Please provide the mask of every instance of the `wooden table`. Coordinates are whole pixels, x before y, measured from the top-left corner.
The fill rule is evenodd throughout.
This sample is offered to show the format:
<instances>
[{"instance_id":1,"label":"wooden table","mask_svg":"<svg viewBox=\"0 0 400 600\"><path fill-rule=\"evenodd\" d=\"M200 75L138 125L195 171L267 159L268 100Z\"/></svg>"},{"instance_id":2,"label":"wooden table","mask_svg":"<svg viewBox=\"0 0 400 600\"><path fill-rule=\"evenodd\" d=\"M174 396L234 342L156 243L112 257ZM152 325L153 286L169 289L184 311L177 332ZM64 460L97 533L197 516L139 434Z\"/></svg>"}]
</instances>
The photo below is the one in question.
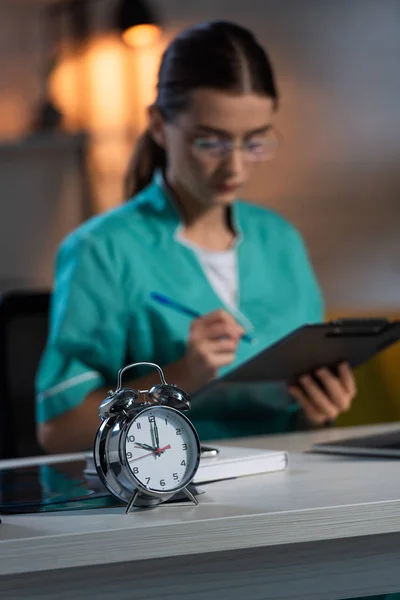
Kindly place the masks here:
<instances>
[{"instance_id":1,"label":"wooden table","mask_svg":"<svg viewBox=\"0 0 400 600\"><path fill-rule=\"evenodd\" d=\"M360 432L400 429L400 423L371 428L335 429L326 431L236 440L236 445L290 450L290 468L285 472L225 481L202 486L207 493L199 497L199 506L164 506L154 510L125 515L121 508L87 511L29 515L4 516L0 531L0 598L7 600L28 599L81 599L146 600L155 599L228 600L333 599L400 591L400 473L398 460L336 457L305 453L315 441L345 437Z\"/></svg>"}]
</instances>

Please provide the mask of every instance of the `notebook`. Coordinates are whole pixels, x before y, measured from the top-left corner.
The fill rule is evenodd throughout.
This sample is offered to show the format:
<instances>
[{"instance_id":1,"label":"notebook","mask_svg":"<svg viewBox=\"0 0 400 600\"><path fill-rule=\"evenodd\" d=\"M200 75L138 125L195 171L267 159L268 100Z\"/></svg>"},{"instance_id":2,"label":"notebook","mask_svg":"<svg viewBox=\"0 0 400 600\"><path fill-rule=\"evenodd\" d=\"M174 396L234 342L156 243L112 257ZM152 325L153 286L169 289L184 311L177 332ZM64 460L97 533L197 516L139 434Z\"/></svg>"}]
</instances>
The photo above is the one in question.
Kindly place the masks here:
<instances>
[{"instance_id":1,"label":"notebook","mask_svg":"<svg viewBox=\"0 0 400 600\"><path fill-rule=\"evenodd\" d=\"M199 467L194 479L194 484L202 484L220 480L228 479L252 475L257 475L286 470L288 463L288 454L284 451L276 451L256 449L244 447L222 446L215 446L218 451L217 456L208 458L201 458Z\"/></svg>"},{"instance_id":2,"label":"notebook","mask_svg":"<svg viewBox=\"0 0 400 600\"><path fill-rule=\"evenodd\" d=\"M218 451L216 456L201 456L199 467L193 481L194 485L209 483L215 481L282 471L288 467L288 453L285 451L276 451L256 449L244 447L222 446L212 446ZM85 472L88 476L96 474L92 453L86 454L86 467Z\"/></svg>"}]
</instances>

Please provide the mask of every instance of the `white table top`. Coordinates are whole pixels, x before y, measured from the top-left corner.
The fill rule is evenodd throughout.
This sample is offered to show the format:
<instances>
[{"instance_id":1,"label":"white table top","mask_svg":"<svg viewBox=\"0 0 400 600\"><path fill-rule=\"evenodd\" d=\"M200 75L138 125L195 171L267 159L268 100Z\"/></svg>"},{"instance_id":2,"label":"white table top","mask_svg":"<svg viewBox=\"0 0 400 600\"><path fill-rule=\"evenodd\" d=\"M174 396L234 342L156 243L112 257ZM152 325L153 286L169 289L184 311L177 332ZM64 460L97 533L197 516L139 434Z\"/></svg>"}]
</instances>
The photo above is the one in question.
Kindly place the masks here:
<instances>
[{"instance_id":1,"label":"white table top","mask_svg":"<svg viewBox=\"0 0 400 600\"><path fill-rule=\"evenodd\" d=\"M96 565L217 551L260 547L400 532L400 483L397 460L340 457L297 453L309 449L315 441L346 437L352 435L400 428L398 423L371 428L335 429L316 432L236 440L237 445L289 450L289 469L285 472L242 478L201 486L207 492L199 497L200 505L165 505L154 510L125 515L122 508L26 515L3 516L0 528L0 575L87 565Z\"/></svg>"}]
</instances>

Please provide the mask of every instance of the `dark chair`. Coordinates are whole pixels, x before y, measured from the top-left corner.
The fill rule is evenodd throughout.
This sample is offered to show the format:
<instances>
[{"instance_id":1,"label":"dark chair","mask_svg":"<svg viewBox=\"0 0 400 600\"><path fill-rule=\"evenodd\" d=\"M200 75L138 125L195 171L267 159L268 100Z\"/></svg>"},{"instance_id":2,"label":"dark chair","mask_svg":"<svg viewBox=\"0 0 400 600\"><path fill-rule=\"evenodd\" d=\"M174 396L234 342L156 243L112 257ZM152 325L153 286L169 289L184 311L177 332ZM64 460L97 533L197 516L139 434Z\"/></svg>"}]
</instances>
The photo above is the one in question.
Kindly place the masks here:
<instances>
[{"instance_id":1,"label":"dark chair","mask_svg":"<svg viewBox=\"0 0 400 600\"><path fill-rule=\"evenodd\" d=\"M35 394L34 383L36 371L47 338L49 302L50 294L46 292L19 291L21 292L8 292L0 297L0 458L9 458L39 455L43 453L36 439L35 408Z\"/></svg>"}]
</instances>

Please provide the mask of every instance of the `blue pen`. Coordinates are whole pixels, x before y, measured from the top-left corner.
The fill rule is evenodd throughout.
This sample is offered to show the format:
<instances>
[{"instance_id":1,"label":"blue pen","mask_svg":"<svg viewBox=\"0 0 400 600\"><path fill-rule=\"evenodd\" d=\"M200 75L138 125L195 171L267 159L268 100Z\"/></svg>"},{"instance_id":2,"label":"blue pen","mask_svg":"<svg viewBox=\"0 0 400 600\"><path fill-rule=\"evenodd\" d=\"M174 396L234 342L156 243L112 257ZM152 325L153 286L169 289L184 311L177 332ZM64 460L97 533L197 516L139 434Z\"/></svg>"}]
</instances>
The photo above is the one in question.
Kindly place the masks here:
<instances>
[{"instance_id":1,"label":"blue pen","mask_svg":"<svg viewBox=\"0 0 400 600\"><path fill-rule=\"evenodd\" d=\"M169 298L162 294L153 291L150 295L152 299L158 302L176 310L190 317L195 318L199 318L203 316L202 314L176 301ZM244 334L241 339L250 343L254 343L254 339L248 334Z\"/></svg>"}]
</instances>

